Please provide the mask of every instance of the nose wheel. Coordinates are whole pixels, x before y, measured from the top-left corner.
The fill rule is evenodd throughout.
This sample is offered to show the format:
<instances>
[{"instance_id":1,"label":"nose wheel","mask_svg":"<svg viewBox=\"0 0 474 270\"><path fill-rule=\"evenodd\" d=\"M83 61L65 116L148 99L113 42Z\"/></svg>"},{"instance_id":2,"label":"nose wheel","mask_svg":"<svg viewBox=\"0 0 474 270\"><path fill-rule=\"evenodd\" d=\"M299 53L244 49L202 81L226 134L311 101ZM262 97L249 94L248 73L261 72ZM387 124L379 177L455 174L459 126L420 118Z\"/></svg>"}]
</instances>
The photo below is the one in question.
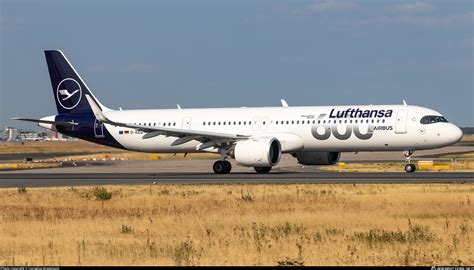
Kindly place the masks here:
<instances>
[{"instance_id":1,"label":"nose wheel","mask_svg":"<svg viewBox=\"0 0 474 270\"><path fill-rule=\"evenodd\" d=\"M413 164L406 164L405 166L405 170L407 173L411 173L416 171L416 166Z\"/></svg>"},{"instance_id":2,"label":"nose wheel","mask_svg":"<svg viewBox=\"0 0 474 270\"><path fill-rule=\"evenodd\" d=\"M405 166L405 171L408 173L412 173L416 171L416 167L415 164L412 163L411 156L414 152L415 151L408 150L410 151L406 151L403 153L405 157L405 161L407 164Z\"/></svg>"},{"instance_id":3,"label":"nose wheel","mask_svg":"<svg viewBox=\"0 0 474 270\"><path fill-rule=\"evenodd\" d=\"M230 162L225 160L219 160L215 162L213 166L213 169L216 174L227 174L231 172L232 167Z\"/></svg>"}]
</instances>

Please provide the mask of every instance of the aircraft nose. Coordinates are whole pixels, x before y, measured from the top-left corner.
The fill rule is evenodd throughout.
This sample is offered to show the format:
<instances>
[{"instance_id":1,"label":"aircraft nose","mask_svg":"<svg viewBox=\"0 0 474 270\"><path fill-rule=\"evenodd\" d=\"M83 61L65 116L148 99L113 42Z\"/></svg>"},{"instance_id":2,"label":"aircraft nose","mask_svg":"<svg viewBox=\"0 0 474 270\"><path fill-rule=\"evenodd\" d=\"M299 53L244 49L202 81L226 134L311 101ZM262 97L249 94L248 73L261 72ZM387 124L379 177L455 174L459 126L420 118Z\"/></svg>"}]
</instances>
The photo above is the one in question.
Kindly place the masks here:
<instances>
[{"instance_id":1,"label":"aircraft nose","mask_svg":"<svg viewBox=\"0 0 474 270\"><path fill-rule=\"evenodd\" d=\"M463 133L461 129L455 125L452 125L451 129L450 130L450 137L453 144L458 142L462 139L463 135Z\"/></svg>"}]
</instances>

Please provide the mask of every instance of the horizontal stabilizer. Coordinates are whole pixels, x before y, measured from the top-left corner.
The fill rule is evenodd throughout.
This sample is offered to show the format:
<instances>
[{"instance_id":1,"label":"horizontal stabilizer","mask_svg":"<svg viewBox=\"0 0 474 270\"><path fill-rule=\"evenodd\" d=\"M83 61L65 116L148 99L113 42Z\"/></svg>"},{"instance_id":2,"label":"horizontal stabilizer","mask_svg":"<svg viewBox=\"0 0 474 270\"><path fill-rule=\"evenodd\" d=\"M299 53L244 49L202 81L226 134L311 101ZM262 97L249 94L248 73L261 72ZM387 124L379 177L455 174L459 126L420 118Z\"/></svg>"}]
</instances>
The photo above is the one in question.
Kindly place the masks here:
<instances>
[{"instance_id":1,"label":"horizontal stabilizer","mask_svg":"<svg viewBox=\"0 0 474 270\"><path fill-rule=\"evenodd\" d=\"M21 118L12 118L12 120L26 121L38 123L51 124L61 126L69 127L78 125L78 123L72 122L57 121L43 120L39 119Z\"/></svg>"}]
</instances>

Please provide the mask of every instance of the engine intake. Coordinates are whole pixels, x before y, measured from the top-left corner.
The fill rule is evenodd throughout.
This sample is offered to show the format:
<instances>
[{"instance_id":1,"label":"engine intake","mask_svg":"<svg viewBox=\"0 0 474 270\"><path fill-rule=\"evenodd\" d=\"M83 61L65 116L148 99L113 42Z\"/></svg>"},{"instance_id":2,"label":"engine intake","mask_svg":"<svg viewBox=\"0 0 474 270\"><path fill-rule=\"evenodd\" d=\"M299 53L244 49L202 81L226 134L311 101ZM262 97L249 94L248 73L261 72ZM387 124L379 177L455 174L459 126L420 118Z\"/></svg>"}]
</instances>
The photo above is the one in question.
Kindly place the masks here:
<instances>
[{"instance_id":1,"label":"engine intake","mask_svg":"<svg viewBox=\"0 0 474 270\"><path fill-rule=\"evenodd\" d=\"M335 164L339 161L340 157L340 152L298 152L293 156L295 156L300 164L305 165L333 165Z\"/></svg>"},{"instance_id":2,"label":"engine intake","mask_svg":"<svg viewBox=\"0 0 474 270\"><path fill-rule=\"evenodd\" d=\"M244 141L240 141L236 143L234 150L234 158L240 165L250 167L270 167L276 165L280 161L281 155L281 145L279 141L275 138L260 138L256 139L249 139Z\"/></svg>"}]
</instances>

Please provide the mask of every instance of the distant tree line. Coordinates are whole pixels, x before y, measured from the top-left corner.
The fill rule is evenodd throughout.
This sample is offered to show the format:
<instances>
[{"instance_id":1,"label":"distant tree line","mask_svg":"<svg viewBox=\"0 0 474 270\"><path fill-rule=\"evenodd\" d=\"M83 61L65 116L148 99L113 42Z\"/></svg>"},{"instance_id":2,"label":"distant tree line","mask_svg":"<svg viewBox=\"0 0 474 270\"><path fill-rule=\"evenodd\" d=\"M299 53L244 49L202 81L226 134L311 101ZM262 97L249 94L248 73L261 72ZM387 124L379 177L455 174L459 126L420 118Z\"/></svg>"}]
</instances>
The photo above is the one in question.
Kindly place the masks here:
<instances>
[{"instance_id":1,"label":"distant tree line","mask_svg":"<svg viewBox=\"0 0 474 270\"><path fill-rule=\"evenodd\" d=\"M461 127L461 131L462 130L464 134L474 134L474 127Z\"/></svg>"}]
</instances>

